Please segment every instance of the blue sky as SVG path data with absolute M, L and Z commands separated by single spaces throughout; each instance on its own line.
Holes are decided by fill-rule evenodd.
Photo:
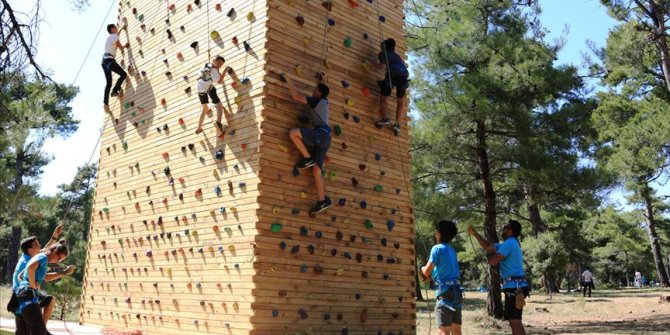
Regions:
M 82 72 L 75 83 L 81 89 L 73 104 L 75 118 L 81 121 L 79 130 L 68 139 L 49 139 L 44 149 L 55 158 L 45 169 L 41 181 L 41 193 L 47 195 L 56 194 L 58 184 L 67 183 L 71 181 L 78 167 L 87 162 L 94 149 L 103 121 L 103 116 L 101 99 L 104 86 L 104 79 L 100 64 L 104 39 L 107 34 L 103 30 L 95 40 L 100 24 L 114 20 L 117 12 L 117 4 L 114 4 L 109 18 L 105 21 L 108 10 L 117 0 L 92 0 L 93 5 L 82 13 L 73 11 L 66 0 L 42 1 L 42 10 L 43 20 L 37 58 L 39 63 L 44 67 L 51 70 L 56 81 L 64 83 L 72 83 L 79 68 L 83 64 Z M 558 63 L 570 63 L 581 66 L 582 62 L 582 53 L 588 51 L 586 43 L 590 39 L 600 46 L 604 45 L 609 31 L 615 24 L 597 0 L 542 0 L 543 13 L 541 17 L 542 24 L 551 32 L 546 37 L 550 40 L 562 34 L 566 25 L 568 26 L 567 43 L 559 55 Z M 32 9 L 33 1 L 19 0 L 10 0 L 11 5 L 19 10 L 28 11 Z M 83 62 L 87 52 L 92 45 L 92 50 L 87 60 Z M 93 162 L 97 162 L 98 150 L 95 150 Z

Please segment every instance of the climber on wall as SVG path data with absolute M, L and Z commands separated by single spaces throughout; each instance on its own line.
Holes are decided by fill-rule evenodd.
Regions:
M 102 65 L 106 81 L 106 85 L 104 91 L 104 110 L 109 113 L 110 111 L 108 104 L 109 103 L 110 89 L 111 89 L 111 97 L 123 96 L 123 91 L 121 87 L 127 76 L 126 72 L 123 69 L 115 60 L 116 53 L 116 49 L 124 50 L 124 46 L 120 43 L 118 34 L 121 30 L 114 24 L 107 24 L 107 30 L 109 35 L 105 43 Z M 112 90 L 112 71 L 120 76 L 119 77 Z
M 322 212 L 328 208 L 331 204 L 331 200 L 325 195 L 325 189 L 322 174 L 323 163 L 328 149 L 331 143 L 331 129 L 329 125 L 329 104 L 327 99 L 329 92 L 325 73 L 321 72 L 317 74 L 317 85 L 311 96 L 307 96 L 300 94 L 294 86 L 291 80 L 282 75 L 281 80 L 287 83 L 292 97 L 296 102 L 307 105 L 311 108 L 311 119 L 313 128 L 297 128 L 291 129 L 289 134 L 290 138 L 304 158 L 295 164 L 295 169 L 306 169 L 312 167 L 312 169 L 318 196 L 318 201 L 315 206 L 310 209 L 310 214 L 317 214 Z
M 399 132 L 402 112 L 406 103 L 406 91 L 409 87 L 409 73 L 405 64 L 402 59 L 395 51 L 396 43 L 394 39 L 390 38 L 382 42 L 381 47 L 381 51 L 378 56 L 379 60 L 379 66 L 385 69 L 385 79 L 377 82 L 381 90 L 380 103 L 380 109 L 381 119 L 375 123 L 377 127 L 387 126 L 391 124 L 388 114 L 387 107 L 388 103 L 387 99 L 391 94 L 394 86 L 396 89 L 397 105 L 396 110 L 396 118 L 393 126 L 396 134 Z
M 222 56 L 218 55 L 213 58 L 211 65 L 210 63 L 204 65 L 200 72 L 200 76 L 197 82 L 198 97 L 202 106 L 202 111 L 199 118 L 198 126 L 195 132 L 196 134 L 200 134 L 203 130 L 202 128 L 205 116 L 209 110 L 208 105 L 210 97 L 217 111 L 217 120 L 215 124 L 218 129 L 222 134 L 225 130 L 225 128 L 221 122 L 223 113 L 225 109 L 217 94 L 215 84 L 219 84 L 223 82 L 224 77 L 226 73 L 232 74 L 232 68 L 227 67 L 222 75 L 218 70 L 225 64 L 225 60 Z

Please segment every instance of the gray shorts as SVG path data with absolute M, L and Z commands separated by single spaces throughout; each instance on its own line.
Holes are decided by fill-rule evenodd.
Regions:
M 437 327 L 449 327 L 454 324 L 462 325 L 462 309 L 458 308 L 454 311 L 445 306 L 436 305 L 435 310 L 435 318 L 437 323 Z

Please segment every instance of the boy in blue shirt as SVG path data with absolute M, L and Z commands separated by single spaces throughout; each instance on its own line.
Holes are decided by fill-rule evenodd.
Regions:
M 460 273 L 456 251 L 453 248 L 449 243 L 458 234 L 458 230 L 454 221 L 443 221 L 436 223 L 434 236 L 437 244 L 433 246 L 430 253 L 430 257 L 426 265 L 421 268 L 421 274 L 425 282 L 431 278 L 436 283 L 436 296 L 438 300 L 435 309 L 435 313 L 439 335 L 461 335 L 463 291 L 459 284 Z
M 503 243 L 492 244 L 487 241 L 480 235 L 476 231 L 472 226 L 468 226 L 468 233 L 476 238 L 479 243 L 486 251 L 488 263 L 492 266 L 500 264 L 500 276 L 503 282 L 502 287 L 505 294 L 505 319 L 509 321 L 513 335 L 524 335 L 526 334 L 522 321 L 522 314 L 525 303 L 525 299 L 529 294 L 529 287 L 526 281 L 523 266 L 523 257 L 522 252 L 518 238 L 521 233 L 521 224 L 515 220 L 510 220 L 503 228 L 501 235 Z

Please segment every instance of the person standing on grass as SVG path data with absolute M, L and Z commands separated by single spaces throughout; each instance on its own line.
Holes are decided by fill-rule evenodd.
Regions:
M 17 289 L 20 283 L 19 276 L 25 269 L 30 259 L 39 253 L 42 249 L 42 247 L 36 236 L 32 236 L 26 238 L 21 241 L 20 248 L 23 253 L 15 268 L 12 279 L 12 289 Z M 45 325 L 48 321 L 56 305 L 56 299 L 49 295 L 46 295 L 39 291 L 39 307 L 43 309 L 43 318 Z M 47 249 L 57 242 L 62 232 L 63 226 L 59 225 L 55 229 L 50 239 L 44 247 L 44 249 Z M 49 273 L 46 275 L 50 278 L 57 279 L 63 276 L 61 274 L 53 273 Z
M 591 290 L 595 288 L 594 286 L 593 279 L 593 275 L 589 270 L 587 267 L 583 273 L 582 272 L 583 286 L 583 296 L 586 297 L 586 293 L 588 288 L 588 297 L 591 297 Z
M 494 266 L 500 264 L 500 276 L 503 280 L 502 288 L 505 295 L 505 305 L 504 316 L 509 322 L 513 335 L 525 335 L 526 333 L 522 321 L 523 308 L 525 305 L 525 298 L 529 296 L 529 286 L 526 280 L 523 265 L 523 256 L 520 244 L 518 240 L 522 230 L 521 224 L 515 220 L 509 220 L 507 224 L 502 228 L 501 239 L 505 242 L 493 244 L 484 239 L 472 226 L 468 226 L 468 233 L 473 236 L 486 251 L 486 255 L 489 265 Z
M 109 35 L 105 43 L 102 63 L 102 67 L 104 72 L 106 83 L 104 91 L 104 110 L 109 113 L 110 112 L 109 105 L 110 88 L 112 97 L 123 96 L 123 91 L 121 86 L 127 77 L 127 73 L 123 69 L 115 60 L 116 52 L 117 48 L 123 51 L 124 47 L 119 40 L 118 32 L 120 31 L 115 24 L 108 24 L 107 29 Z M 119 77 L 112 90 L 112 72 L 116 73 Z
M 332 204 L 330 198 L 326 197 L 324 181 L 322 174 L 323 164 L 325 161 L 326 155 L 331 143 L 331 128 L 329 125 L 329 100 L 328 102 L 329 89 L 326 76 L 324 72 L 317 73 L 317 82 L 311 96 L 306 96 L 298 92 L 291 79 L 284 74 L 280 75 L 280 80 L 286 83 L 290 91 L 292 99 L 301 104 L 310 106 L 311 112 L 311 118 L 312 128 L 294 128 L 289 131 L 289 137 L 303 157 L 302 159 L 295 164 L 294 169 L 300 170 L 311 168 L 315 183 L 315 187 L 317 192 L 318 202 L 309 210 L 310 214 L 315 215 L 325 211 Z
M 49 278 L 47 271 L 48 264 L 56 264 L 62 262 L 69 254 L 69 249 L 63 240 L 42 251 L 30 259 L 26 266 L 25 270 L 18 276 L 19 283 L 17 287 L 12 290 L 16 298 L 16 304 L 12 310 L 16 317 L 16 335 L 50 335 L 51 333 L 47 330 L 39 304 L 39 299 L 40 295 L 39 291 L 40 287 L 44 281 L 54 280 L 55 278 Z M 70 275 L 74 268 L 68 267 Z
M 641 288 L 642 284 L 642 276 L 641 272 L 637 271 L 635 272 L 635 276 L 634 283 L 635 287 L 640 288 Z
M 425 282 L 432 278 L 436 285 L 436 294 L 437 302 L 435 308 L 435 315 L 438 328 L 438 335 L 461 335 L 463 291 L 459 283 L 460 273 L 457 254 L 453 247 L 449 244 L 458 233 L 458 229 L 453 221 L 443 221 L 436 223 L 434 235 L 436 243 L 431 250 L 429 259 L 426 265 L 421 268 L 421 274 Z

